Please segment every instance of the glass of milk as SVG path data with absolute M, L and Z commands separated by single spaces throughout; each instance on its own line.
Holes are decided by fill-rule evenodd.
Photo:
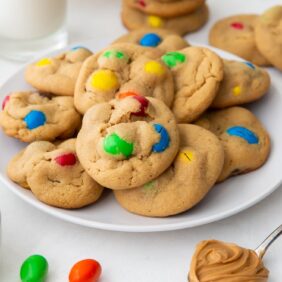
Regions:
M 67 42 L 67 35 L 65 23 L 66 21 L 66 16 L 67 0 L 0 0 L 0 55 L 15 60 L 25 61 L 35 56 L 40 52 L 50 51 L 65 46 Z

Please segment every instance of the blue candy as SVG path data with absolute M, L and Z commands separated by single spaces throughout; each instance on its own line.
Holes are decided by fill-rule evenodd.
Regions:
M 170 138 L 168 133 L 167 131 L 162 125 L 158 124 L 153 124 L 154 128 L 156 131 L 156 132 L 160 134 L 160 141 L 152 146 L 152 151 L 157 153 L 165 151 L 169 146 L 170 142 Z
M 145 35 L 144 34 L 143 38 L 141 38 L 140 42 L 139 42 L 141 46 L 148 47 L 155 47 L 159 45 L 159 44 L 162 40 L 157 34 L 153 33 L 149 33 Z
M 240 126 L 235 126 L 228 129 L 227 128 L 227 132 L 230 136 L 234 136 L 242 138 L 248 142 L 250 144 L 258 144 L 259 140 L 255 133 L 244 127 Z
M 255 69 L 255 67 L 252 63 L 248 62 L 244 62 L 244 64 L 253 69 Z
M 75 46 L 70 49 L 73 51 L 75 51 L 79 49 L 88 49 L 82 46 Z
M 33 110 L 27 114 L 24 119 L 25 122 L 28 129 L 31 130 L 39 127 L 44 125 L 46 122 L 46 117 L 44 113 L 40 111 L 34 110 Z

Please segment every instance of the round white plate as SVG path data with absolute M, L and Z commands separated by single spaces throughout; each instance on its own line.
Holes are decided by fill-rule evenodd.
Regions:
M 194 208 L 187 212 L 180 215 L 162 219 L 154 218 L 148 218 L 132 214 L 126 211 L 119 206 L 110 192 L 106 193 L 95 205 L 85 208 L 77 210 L 64 210 L 48 206 L 38 201 L 31 192 L 23 189 L 9 180 L 6 175 L 6 167 L 8 162 L 25 144 L 6 136 L 0 130 L 0 146 L 1 150 L 0 165 L 0 180 L 13 192 L 28 203 L 45 212 L 57 217 L 77 224 L 95 228 L 118 231 L 137 232 L 149 232 L 173 230 L 187 228 L 201 225 L 222 219 L 235 214 L 259 202 L 279 187 L 282 177 L 281 171 L 282 141 L 282 132 L 280 124 L 282 120 L 282 96 L 279 92 L 282 88 L 281 73 L 271 68 L 272 87 L 268 95 L 260 101 L 248 106 L 262 121 L 269 132 L 272 139 L 272 151 L 268 162 L 260 169 L 256 171 L 245 175 L 234 177 L 219 185 L 216 185 L 203 201 Z M 0 90 L 0 101 L 2 101 L 6 94 L 12 91 L 19 90 L 32 89 L 25 82 L 23 77 L 24 69 L 21 69 L 6 82 Z M 108 42 L 99 42 L 99 47 L 96 41 L 89 41 L 85 46 L 94 51 L 98 50 L 102 47 L 107 45 Z M 229 59 L 236 59 L 236 57 L 225 52 L 212 48 L 223 57 Z

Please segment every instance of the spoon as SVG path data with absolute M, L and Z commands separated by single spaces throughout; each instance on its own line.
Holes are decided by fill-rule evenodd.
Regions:
M 268 249 L 273 242 L 281 235 L 282 235 L 282 225 L 281 225 L 267 237 L 255 250 L 256 253 L 260 259 L 262 259 Z

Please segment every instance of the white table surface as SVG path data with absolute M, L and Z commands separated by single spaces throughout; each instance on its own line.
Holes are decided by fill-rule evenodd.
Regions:
M 211 224 L 200 227 L 180 231 L 148 234 L 134 234 L 104 231 L 85 228 L 64 222 L 35 209 L 24 202 L 0 184 L 0 207 L 2 215 L 2 234 L 0 266 L 0 282 L 14 282 L 19 281 L 19 269 L 23 260 L 30 255 L 36 253 L 42 254 L 48 259 L 50 268 L 48 282 L 61 282 L 68 281 L 67 277 L 71 266 L 80 259 L 89 258 L 97 259 L 102 264 L 103 270 L 102 282 L 182 282 L 187 281 L 187 274 L 191 257 L 196 243 L 201 240 L 212 238 L 233 242 L 246 247 L 255 248 L 268 233 L 282 223 L 281 217 L 282 211 L 282 191 L 281 187 L 265 200 L 253 207 L 233 217 Z M 106 36 L 113 39 L 125 31 L 119 20 L 119 0 L 70 0 L 68 26 L 71 43 Z M 216 19 L 230 14 L 241 13 L 257 13 L 274 4 L 281 4 L 281 0 L 210 0 L 211 20 L 205 28 L 195 34 L 187 36 L 190 41 L 206 44 L 209 27 Z M 265 256 L 265 263 L 271 272 L 270 282 L 282 282 L 282 239 L 281 237 Z M 0 60 L 0 84 L 21 65 Z

